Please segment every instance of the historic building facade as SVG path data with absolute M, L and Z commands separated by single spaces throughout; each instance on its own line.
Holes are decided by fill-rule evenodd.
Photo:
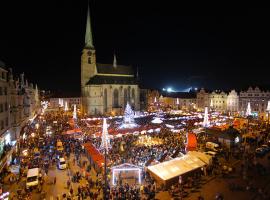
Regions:
M 204 110 L 205 107 L 209 107 L 210 103 L 209 102 L 209 93 L 207 92 L 206 91 L 204 88 L 202 88 L 198 91 L 200 92 L 197 92 L 197 109 L 201 111 Z
M 225 92 L 218 90 L 216 90 L 209 94 L 210 109 L 214 111 L 222 112 L 226 112 L 227 110 L 227 94 Z
M 90 13 L 88 8 L 86 31 L 85 40 L 85 46 L 82 53 L 81 60 L 81 85 L 82 107 L 83 113 L 90 115 L 102 115 L 107 113 L 114 114 L 118 114 L 124 111 L 125 107 L 128 101 L 134 110 L 139 110 L 140 104 L 140 96 L 139 87 L 137 82 L 137 78 L 131 66 L 118 65 L 116 60 L 116 56 L 114 54 L 114 60 L 112 64 L 100 64 L 96 62 L 96 54 L 95 49 L 93 43 L 91 27 L 90 20 Z
M 38 89 L 33 87 L 33 84 L 28 84 L 28 81 L 24 79 L 24 74 L 21 74 L 17 80 L 14 80 L 13 76 L 12 69 L 7 69 L 4 63 L 0 61 L 0 159 L 3 154 L 4 150 L 7 145 L 13 145 L 15 141 L 19 139 L 20 135 L 20 131 L 23 126 L 27 123 L 29 119 L 33 118 L 35 114 L 37 114 L 40 106 Z M 0 166 L 0 172 L 3 168 L 3 167 L 9 159 L 7 158 L 8 154 L 5 157 L 1 159 Z
M 79 111 L 80 110 L 82 105 L 81 98 L 82 97 L 62 97 L 64 98 L 58 97 L 54 97 L 49 99 L 49 109 L 59 109 L 60 106 L 64 107 L 63 108 L 63 110 L 67 102 L 68 111 L 69 110 L 73 110 L 74 105 L 76 105 L 76 107 Z M 63 105 L 60 105 L 61 100 L 63 103 Z
M 249 87 L 247 91 L 242 91 L 240 92 L 239 101 L 239 108 L 240 110 L 242 115 L 244 115 L 246 111 L 248 103 L 250 103 L 251 107 L 251 112 L 258 115 L 262 117 L 265 117 L 267 112 L 266 107 L 267 109 L 267 104 L 270 99 L 270 92 L 259 89 L 259 87 L 255 87 L 254 89 L 251 87 Z
M 234 90 L 233 90 L 228 94 L 227 99 L 227 111 L 233 113 L 237 113 L 239 110 L 239 97 L 236 91 Z
M 196 100 L 196 93 L 194 92 L 161 92 L 161 96 L 160 96 L 159 100 L 161 107 L 166 108 L 174 109 L 189 110 L 197 109 Z

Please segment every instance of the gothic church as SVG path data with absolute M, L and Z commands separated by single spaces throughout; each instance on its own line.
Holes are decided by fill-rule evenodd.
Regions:
M 93 43 L 90 16 L 90 11 L 88 7 L 84 50 L 83 48 L 81 59 L 81 85 L 82 107 L 82 113 L 89 115 L 119 114 L 123 112 L 127 102 L 132 106 L 134 110 L 139 110 L 139 93 L 140 95 L 139 88 L 137 78 L 132 67 L 132 66 L 117 65 L 115 54 L 114 56 L 114 60 L 112 64 L 102 64 L 96 63 L 96 52 Z

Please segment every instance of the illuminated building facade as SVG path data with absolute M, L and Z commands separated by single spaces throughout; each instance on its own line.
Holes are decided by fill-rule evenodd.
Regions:
M 196 93 L 194 92 L 166 92 L 162 91 L 160 96 L 159 101 L 162 107 L 167 108 L 175 109 L 188 110 L 193 110 L 197 108 L 197 106 L 196 101 L 197 103 Z
M 250 102 L 251 112 L 261 117 L 265 117 L 266 114 L 267 104 L 270 99 L 270 92 L 268 91 L 259 89 L 259 87 L 255 87 L 254 89 L 251 87 L 249 87 L 248 90 L 240 92 L 239 101 L 239 108 L 242 114 L 244 114 L 247 108 L 248 103 Z
M 196 96 L 197 100 L 197 108 L 201 111 L 203 111 L 205 107 L 209 107 L 210 106 L 209 99 L 209 93 L 203 88 L 202 88 L 197 92 Z
M 218 90 L 217 90 L 213 91 L 213 92 L 209 94 L 209 102 L 213 101 L 213 104 L 210 109 L 214 110 L 215 111 L 222 112 L 226 112 L 227 110 L 227 94 L 225 92 Z
M 12 68 L 7 69 L 4 63 L 0 61 L 0 158 L 3 153 L 5 146 L 10 145 L 14 145 L 14 142 L 18 140 L 20 136 L 20 132 L 22 127 L 32 118 L 37 114 L 40 106 L 38 89 L 33 87 L 32 83 L 28 84 L 28 81 L 24 79 L 24 74 L 21 74 L 19 78 L 15 81 L 13 78 Z M 1 160 L 0 165 L 0 171 L 3 169 L 4 165 L 8 163 L 10 159 L 11 154 L 9 154 Z
M 85 42 L 85 46 L 82 53 L 81 60 L 81 85 L 82 107 L 83 113 L 90 115 L 102 115 L 108 113 L 115 114 L 119 114 L 123 112 L 128 101 L 134 110 L 139 110 L 140 104 L 140 95 L 137 77 L 134 72 L 132 66 L 126 66 L 117 64 L 116 56 L 114 54 L 114 59 L 112 64 L 102 64 L 96 63 L 96 52 L 93 43 L 91 27 L 90 20 L 90 12 L 88 8 L 87 22 L 86 29 Z
M 227 99 L 227 111 L 233 113 L 237 113 L 239 110 L 239 97 L 236 91 L 234 90 L 233 90 L 228 94 Z

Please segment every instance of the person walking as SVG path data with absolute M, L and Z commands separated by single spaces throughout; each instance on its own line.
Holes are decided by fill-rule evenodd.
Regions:
M 56 182 L 56 175 L 54 178 L 54 182 L 53 182 L 55 186 Z

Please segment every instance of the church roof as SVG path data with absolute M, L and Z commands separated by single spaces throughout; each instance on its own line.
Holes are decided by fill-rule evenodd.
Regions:
M 116 65 L 118 66 L 114 67 L 113 64 L 101 64 L 97 63 L 97 73 L 102 74 L 111 74 L 126 75 L 130 75 L 134 76 L 134 72 L 132 66 Z
M 87 85 L 98 84 L 112 84 L 133 85 L 137 84 L 136 79 L 133 77 L 114 76 L 105 76 L 95 75 L 94 77 L 90 78 L 90 79 L 87 84 Z

